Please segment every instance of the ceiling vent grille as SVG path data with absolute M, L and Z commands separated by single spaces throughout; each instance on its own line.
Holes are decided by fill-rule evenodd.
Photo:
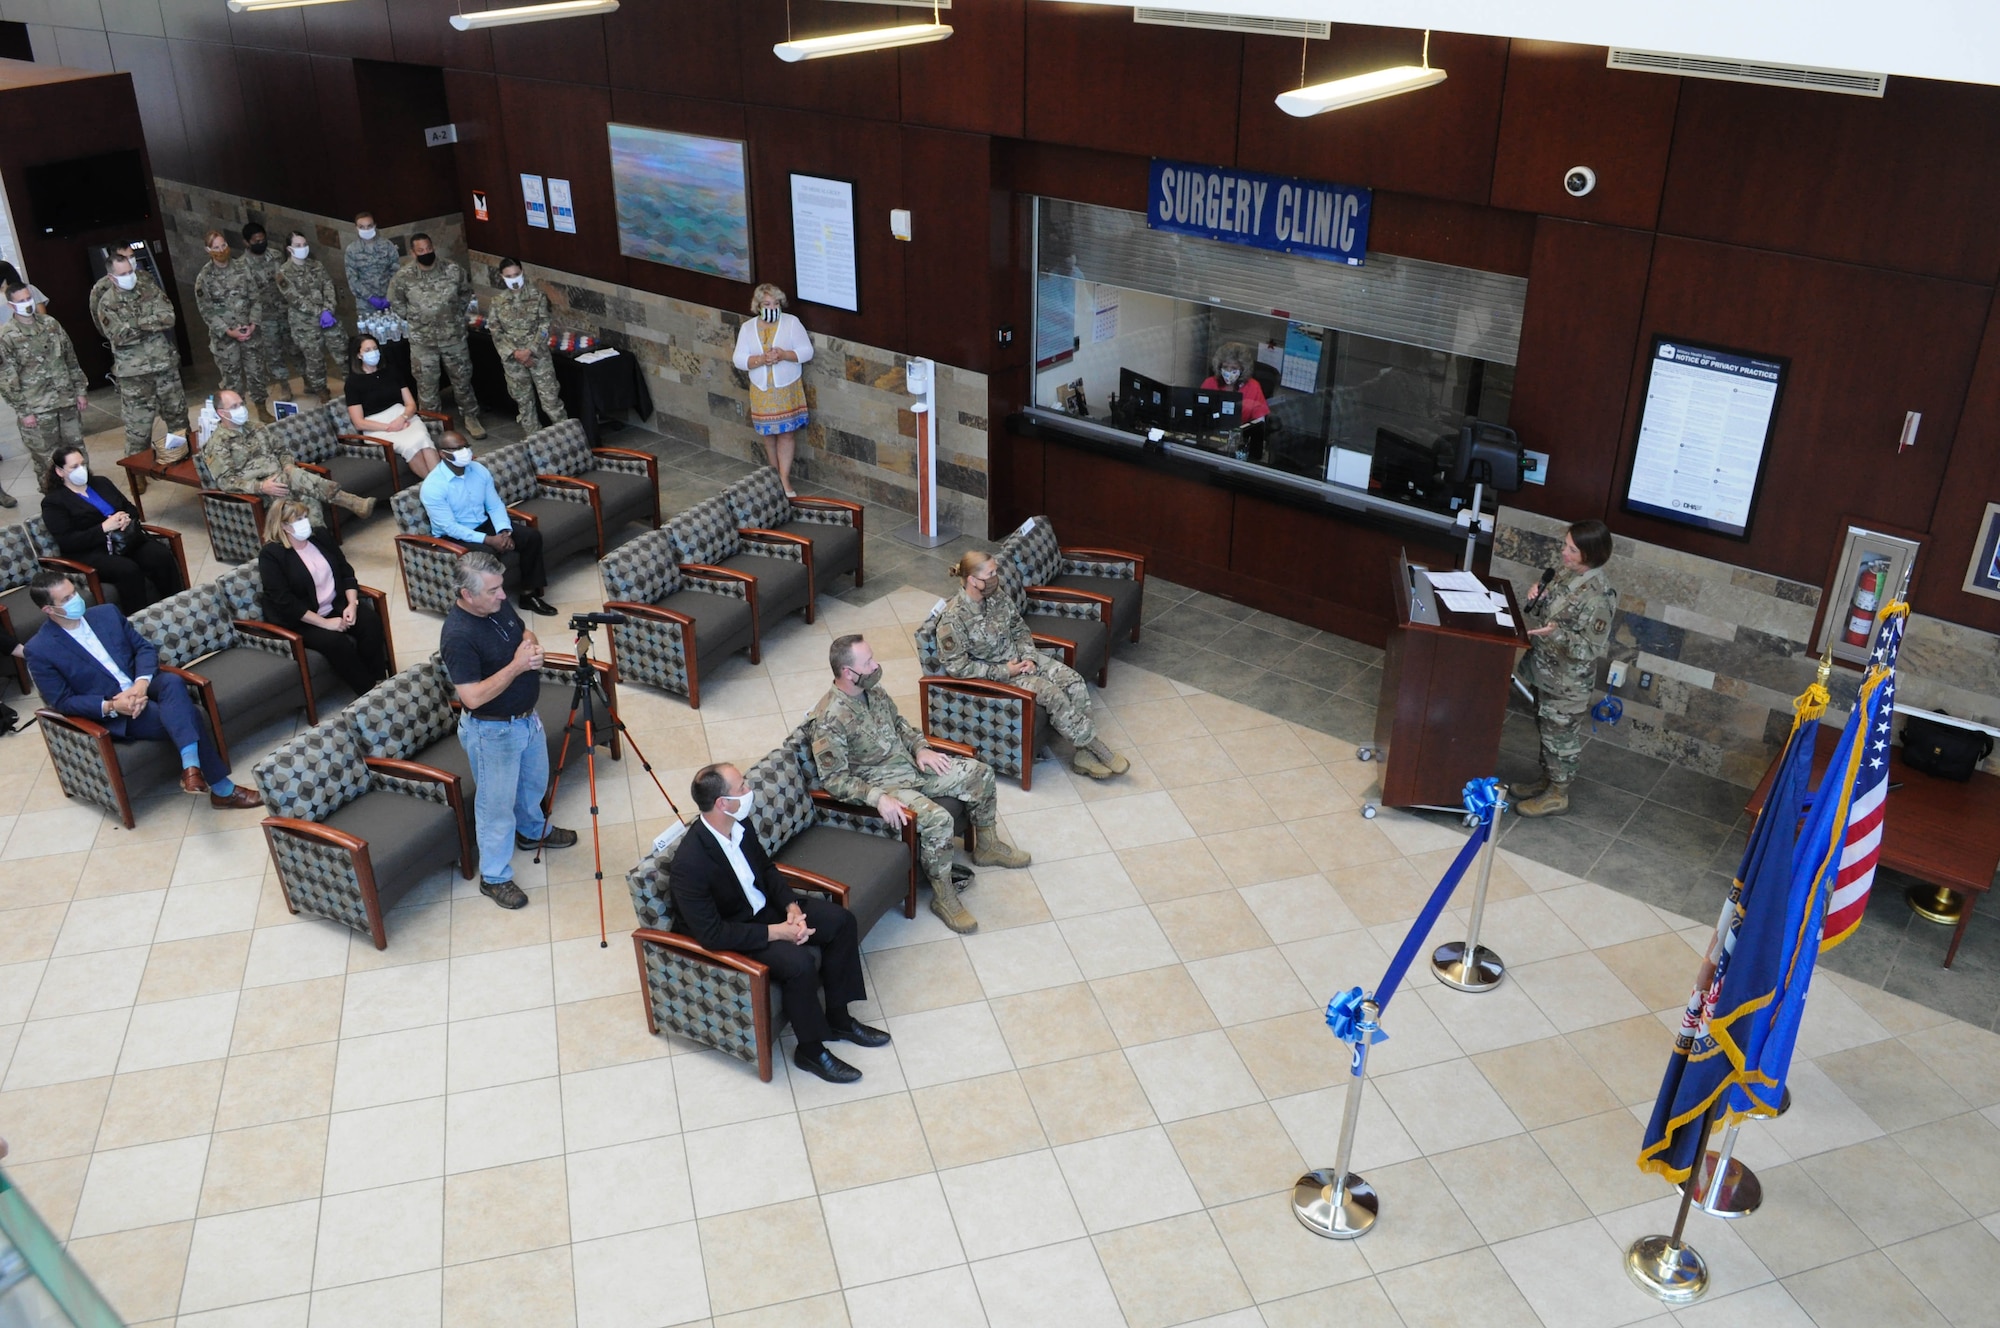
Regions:
M 1133 11 L 1134 22 L 1145 24 L 1319 39 L 1330 38 L 1330 21 L 1168 9 L 1135 7 Z
M 1611 47 L 1607 63 L 1610 68 L 1672 74 L 1770 86 L 1832 92 L 1881 98 L 1889 77 L 1885 74 L 1735 60 Z

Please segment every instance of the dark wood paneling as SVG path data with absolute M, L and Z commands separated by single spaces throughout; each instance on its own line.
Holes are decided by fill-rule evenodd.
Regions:
M 227 43 L 231 41 L 230 15 L 225 4 L 217 4 L 207 0 L 160 0 L 165 36 L 170 39 Z
M 247 191 L 254 172 L 244 162 L 249 152 L 265 150 L 249 133 L 233 48 L 225 44 L 168 40 L 177 88 L 186 90 L 180 101 L 187 136 L 193 183 L 212 188 Z
M 325 153 L 313 85 L 312 58 L 302 52 L 240 46 L 234 51 L 245 116 L 254 150 L 231 165 L 241 172 L 236 190 L 258 199 L 324 212 L 337 205 L 325 167 Z M 284 237 L 278 237 L 273 246 L 281 249 Z
M 116 69 L 131 75 L 140 115 L 155 171 L 166 178 L 187 180 L 192 165 L 168 43 L 163 38 L 110 33 L 108 39 Z
M 603 18 L 592 16 L 501 27 L 490 30 L 494 72 L 518 77 L 599 86 L 609 85 L 609 68 Z M 497 0 L 486 7 L 495 9 L 512 0 Z
M 1368 248 L 1412 258 L 1519 276 L 1528 275 L 1534 245 L 1535 221 L 1530 214 L 1387 191 L 1375 191 L 1372 202 Z
M 1304 119 L 1293 117 L 1276 108 L 1275 97 L 1300 86 L 1300 42 L 1265 36 L 1245 37 L 1237 164 L 1249 168 L 1482 204 L 1488 202 L 1506 66 L 1506 39 L 1436 32 L 1431 38 L 1431 63 L 1449 72 L 1445 83 L 1420 91 Z M 1422 32 L 1335 24 L 1330 41 L 1307 41 L 1306 85 L 1387 67 L 1419 64 L 1423 41 Z M 1220 103 L 1220 91 L 1189 101 L 1206 108 Z
M 908 352 L 983 372 L 989 365 L 993 334 L 989 303 L 991 284 L 990 140 L 984 136 L 905 126 L 902 130 L 903 190 L 894 205 L 912 210 L 912 240 L 902 245 L 908 296 L 905 323 Z
M 743 91 L 738 4 L 717 5 L 707 0 L 650 0 L 642 4 L 628 4 L 602 20 L 608 46 L 609 78 L 612 86 L 695 98 L 740 99 Z
M 328 200 L 323 212 L 345 220 L 362 207 L 375 206 L 365 200 L 377 191 L 380 165 L 365 122 L 355 75 L 356 62 L 345 57 L 317 55 L 312 58 L 313 84 L 325 153 L 323 190 Z M 339 254 L 317 253 L 322 261 L 339 262 Z
M 981 0 L 954 8 L 944 19 L 954 28 L 954 37 L 942 43 L 909 48 L 900 53 L 901 118 L 906 123 L 1017 137 L 1024 133 L 1025 0 Z
M 1242 73 L 1244 38 L 1219 32 L 1134 24 L 1128 10 L 1036 0 L 1027 6 L 1026 51 L 1026 133 L 1033 140 L 1149 156 L 1157 155 L 1222 166 L 1238 166 L 1235 102 Z
M 1420 538 L 1359 525 L 1339 517 L 1307 511 L 1245 494 L 1236 494 L 1234 500 L 1228 569 L 1241 583 L 1230 594 L 1244 602 L 1379 646 L 1395 618 L 1392 575 L 1402 550 L 1415 562 L 1452 566 L 1461 551 L 1445 539 L 1430 543 Z M 1312 569 L 1338 568 L 1337 575 L 1311 576 Z
M 236 46 L 305 53 L 307 47 L 303 8 L 290 8 L 240 13 L 229 12 L 225 5 L 217 7 L 227 14 L 231 40 Z
M 1140 212 L 1147 208 L 1149 165 L 1147 157 L 1037 142 L 1011 140 L 995 142 L 995 184 L 1024 195 L 1041 195 Z
M 1990 310 L 1986 329 L 1929 529 L 1932 539 L 1920 562 L 1912 603 L 1920 613 L 2000 633 L 2000 601 L 1964 592 L 1963 585 L 1987 503 L 2000 500 L 2000 302 Z
M 672 97 L 624 89 L 612 90 L 612 118 L 620 123 L 743 141 L 749 136 L 743 107 L 735 103 Z M 678 299 L 741 313 L 747 312 L 752 284 L 763 277 L 756 271 L 755 232 L 753 223 L 752 283 L 738 282 L 636 258 L 621 256 L 623 284 Z M 755 183 L 752 179 L 751 204 L 755 208 Z
M 902 195 L 901 132 L 895 124 L 751 106 L 753 240 L 759 280 L 774 282 L 794 295 L 792 308 L 812 332 L 856 340 L 878 347 L 897 349 L 905 344 L 903 245 L 890 236 L 887 213 Z M 860 312 L 855 314 L 797 300 L 792 241 L 789 173 L 794 172 L 853 180 Z
M 374 210 L 378 221 L 387 224 L 430 217 L 470 207 L 457 199 L 451 149 L 428 147 L 423 137 L 424 128 L 447 122 L 451 117 L 442 69 L 389 62 L 352 61 L 363 130 L 368 141 L 368 153 L 356 179 L 374 201 L 342 210 L 351 211 L 365 205 Z
M 458 126 L 459 140 L 452 150 L 457 188 L 456 203 L 464 215 L 467 240 L 471 248 L 504 255 L 517 249 L 523 212 L 519 181 L 509 168 L 497 82 L 493 75 L 477 71 L 448 69 L 443 74 L 451 119 Z M 489 202 L 489 221 L 478 221 L 473 212 L 471 194 L 474 189 L 486 192 Z
M 1628 383 L 1645 302 L 1653 235 L 1643 232 L 1544 217 L 1538 222 L 1519 349 L 1515 389 L 1508 420 L 1527 448 L 1550 453 L 1548 484 L 1525 486 L 1505 502 L 1570 521 L 1603 516 L 1620 449 Z
M 299 11 L 304 17 L 307 39 L 314 54 L 388 61 L 396 59 L 391 26 L 389 0 L 345 0 L 344 3 L 312 6 Z
M 449 16 L 462 10 L 482 10 L 490 6 L 483 0 L 409 0 L 394 0 L 389 12 L 395 60 L 402 62 L 490 72 L 493 67 L 492 43 L 487 31 L 460 33 L 449 25 Z
M 1659 229 L 1667 232 L 1988 283 L 2000 273 L 2000 88 L 1896 77 L 1881 99 L 1770 88 L 1698 79 L 1687 80 L 1681 96 Z
M 599 277 L 615 276 L 622 270 L 618 256 L 605 125 L 610 118 L 611 96 L 608 88 L 500 77 L 497 81 L 509 172 L 499 187 L 508 191 L 507 206 L 522 208 L 518 175 L 524 172 L 570 179 L 578 227 L 575 235 L 521 226 L 517 232 L 516 255 L 531 263 Z
M 1842 512 L 1919 530 L 1929 523 L 1992 299 L 1987 287 L 1664 236 L 1656 241 L 1641 336 L 1633 358 L 1624 425 L 1625 440 L 1606 518 L 1621 534 L 1817 585 L 1823 576 Z M 1646 382 L 1646 362 L 1655 333 L 1791 359 L 1748 540 L 1738 542 L 1621 509 Z M 1897 455 L 1898 437 L 1908 410 L 1924 414 L 1919 445 Z
M 1516 40 L 1511 45 L 1491 196 L 1495 206 L 1651 230 L 1658 215 L 1681 80 L 1677 77 L 1608 69 L 1606 48 Z M 1579 165 L 1589 166 L 1597 175 L 1596 188 L 1582 199 L 1569 195 L 1562 182 L 1568 168 Z
M 1167 576 L 1178 578 L 1169 568 L 1227 568 L 1231 541 L 1232 496 L 1225 490 L 1053 442 L 1045 443 L 1044 508 L 1067 544 L 1108 545 L 1144 554 Z
M 885 120 L 897 119 L 900 104 L 898 52 L 891 50 L 792 63 L 781 61 L 773 53 L 773 46 L 787 39 L 788 23 L 792 36 L 803 37 L 869 29 L 918 20 L 917 11 L 899 6 L 800 0 L 786 0 L 739 0 L 741 78 L 746 93 L 762 104 Z

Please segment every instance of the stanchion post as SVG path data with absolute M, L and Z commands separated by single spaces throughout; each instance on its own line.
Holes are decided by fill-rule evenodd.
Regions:
M 1666 1236 L 1656 1235 L 1641 1237 L 1629 1247 L 1625 1262 L 1627 1274 L 1639 1287 L 1669 1304 L 1688 1304 L 1700 1298 L 1708 1290 L 1709 1274 L 1703 1257 L 1682 1239 L 1693 1198 L 1694 1186 L 1684 1185 L 1673 1232 Z M 1703 1152 L 1719 1103 L 1701 1121 Z
M 1377 1038 L 1380 1007 L 1373 1001 L 1362 1001 L 1355 1031 L 1360 1035 L 1353 1045 L 1349 1084 L 1342 1127 L 1333 1168 L 1310 1171 L 1295 1182 L 1294 1213 L 1302 1225 L 1322 1236 L 1335 1239 L 1354 1239 L 1368 1232 L 1376 1221 L 1380 1200 L 1370 1184 L 1348 1170 L 1361 1106 L 1369 1047 Z
M 1491 781 L 1496 786 L 1491 798 L 1480 807 L 1481 833 L 1485 835 L 1479 874 L 1472 900 L 1466 941 L 1448 942 L 1434 952 L 1431 965 L 1434 976 L 1443 984 L 1461 991 L 1477 993 L 1493 990 L 1505 976 L 1505 964 L 1495 952 L 1478 944 L 1493 864 L 1497 851 L 1497 821 L 1505 803 L 1498 798 L 1497 781 Z

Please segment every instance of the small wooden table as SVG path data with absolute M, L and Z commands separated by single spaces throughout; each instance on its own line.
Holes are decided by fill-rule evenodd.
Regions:
M 2000 860 L 2000 777 L 1976 771 L 1968 782 L 1946 780 L 1911 769 L 1903 764 L 1900 747 L 1892 749 L 1879 864 L 1916 877 L 1957 896 L 1956 924 L 1943 966 L 1951 967 L 1973 911 L 1973 896 L 1988 891 Z M 1839 729 L 1822 725 L 1817 739 L 1812 774 L 1815 785 L 1823 774 L 1839 739 Z M 1776 770 L 1775 761 L 1745 807 L 1753 818 L 1760 813 Z M 1922 911 L 1929 915 L 1935 906 L 1927 900 Z M 1952 913 L 1938 908 L 1947 920 Z
M 152 450 L 120 457 L 117 464 L 126 470 L 130 476 L 184 485 L 199 490 L 202 486 L 190 455 L 168 466 L 160 466 Z M 145 516 L 140 484 L 129 484 L 133 504 L 143 522 Z

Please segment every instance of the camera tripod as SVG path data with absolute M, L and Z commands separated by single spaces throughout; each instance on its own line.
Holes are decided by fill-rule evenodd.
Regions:
M 591 632 L 599 624 L 622 625 L 626 616 L 612 613 L 575 614 L 568 625 L 576 634 L 572 696 L 561 747 L 553 771 L 546 801 L 544 833 L 532 861 L 541 863 L 573 735 L 582 732 L 589 790 L 589 810 L 600 927 L 600 948 L 608 947 L 603 892 L 604 879 L 594 758 L 597 727 L 597 708 L 601 704 L 611 730 L 628 744 L 680 823 L 685 826 L 687 820 L 659 780 L 655 770 L 619 716 L 602 684 L 591 656 Z

